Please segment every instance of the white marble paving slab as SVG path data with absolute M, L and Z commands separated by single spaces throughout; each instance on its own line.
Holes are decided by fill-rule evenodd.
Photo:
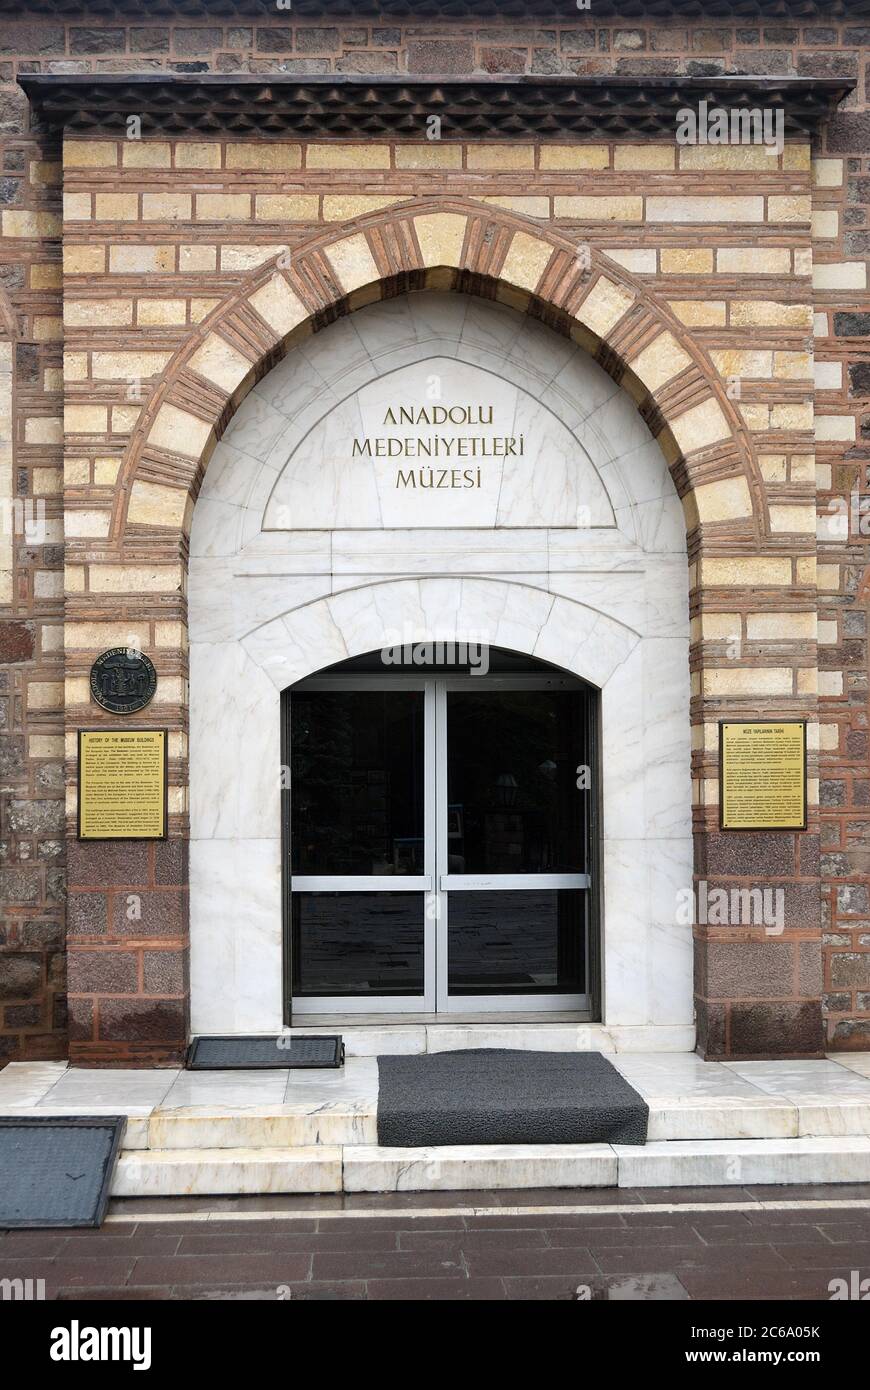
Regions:
M 857 1053 L 836 1053 L 828 1055 L 828 1060 L 860 1075 L 870 1078 L 870 1052 L 859 1052 Z
M 765 1092 L 782 1096 L 801 1104 L 821 1104 L 843 1100 L 863 1100 L 870 1105 L 870 1079 L 826 1060 L 796 1060 L 784 1059 L 773 1061 L 724 1062 L 722 1066 Z
M 282 1105 L 287 1082 L 287 1072 L 283 1069 L 246 1070 L 185 1071 L 180 1073 L 162 1100 L 161 1109 L 211 1106 L 234 1107 Z
M 618 1186 L 623 1187 L 739 1186 L 759 1184 L 870 1182 L 870 1137 L 846 1137 L 771 1139 L 736 1141 L 689 1141 L 655 1142 L 639 1147 L 613 1145 L 618 1161 Z
M 65 1061 L 11 1062 L 0 1071 L 0 1112 L 5 1113 L 7 1106 L 35 1105 L 66 1072 L 68 1065 Z
M 46 1105 L 55 1108 L 70 1106 L 88 1107 L 92 1105 L 113 1107 L 123 1112 L 128 1105 L 150 1107 L 160 1103 L 180 1073 L 175 1069 L 127 1069 L 69 1068 L 42 1098 L 38 1103 L 39 1109 Z
M 611 1186 L 616 1183 L 617 1169 L 615 1153 L 609 1145 L 471 1145 L 427 1148 L 395 1148 L 360 1146 L 344 1149 L 344 1190 L 350 1192 L 445 1190 L 546 1187 Z
M 153 1150 L 186 1149 L 224 1149 L 236 1151 L 253 1148 L 293 1148 L 330 1145 L 372 1144 L 377 1142 L 377 1123 L 376 1102 L 331 1100 L 319 1104 L 268 1106 L 248 1106 L 241 1108 L 206 1106 L 154 1111 L 150 1120 L 148 1146 Z
M 121 1153 L 111 1189 L 113 1197 L 239 1194 L 323 1193 L 340 1191 L 342 1178 L 341 1148 L 323 1146 L 291 1149 L 171 1150 L 142 1153 Z

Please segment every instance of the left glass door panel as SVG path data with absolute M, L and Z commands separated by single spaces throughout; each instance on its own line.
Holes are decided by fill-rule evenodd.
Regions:
M 426 783 L 425 690 L 420 688 L 299 689 L 290 698 L 292 991 L 295 998 L 357 1002 L 360 1009 L 400 995 L 423 997 L 425 986 L 425 895 L 433 883 L 426 853 Z

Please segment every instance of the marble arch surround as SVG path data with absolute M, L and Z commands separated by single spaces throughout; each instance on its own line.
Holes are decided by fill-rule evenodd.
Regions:
M 397 631 L 415 630 L 439 641 L 488 634 L 491 643 L 548 660 L 587 679 L 602 691 L 604 1024 L 644 1029 L 651 1045 L 692 1047 L 692 927 L 675 923 L 676 891 L 692 884 L 688 590 L 685 520 L 665 459 L 631 401 L 582 348 L 512 309 L 465 295 L 423 292 L 371 304 L 297 345 L 246 397 L 214 452 L 194 514 L 190 564 L 191 1027 L 194 1032 L 267 1031 L 281 1027 L 281 914 L 278 768 L 281 690 L 330 663 L 384 646 Z M 262 521 L 276 478 L 301 439 L 343 395 L 395 366 L 439 355 L 455 358 L 511 380 L 542 403 L 575 436 L 578 458 L 602 480 L 612 507 L 612 523 L 579 530 L 530 526 L 428 530 L 267 530 Z M 245 760 L 226 756 L 244 742 Z M 237 902 L 237 883 L 246 883 L 245 902 Z

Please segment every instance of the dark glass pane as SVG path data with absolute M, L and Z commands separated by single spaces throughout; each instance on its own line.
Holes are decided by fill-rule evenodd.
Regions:
M 292 894 L 293 960 L 293 996 L 422 994 L 424 967 L 424 920 L 423 895 L 416 893 L 302 893 Z
M 303 691 L 292 694 L 290 714 L 291 744 L 291 805 L 292 873 L 316 875 L 403 875 L 423 873 L 423 691 Z
M 451 891 L 448 909 L 449 990 L 451 994 L 475 994 L 586 993 L 584 906 L 582 890 Z
M 585 872 L 586 817 L 590 792 L 577 787 L 577 766 L 588 761 L 584 746 L 584 693 L 574 690 L 503 691 L 449 692 L 448 697 L 448 871 L 454 874 L 481 873 Z

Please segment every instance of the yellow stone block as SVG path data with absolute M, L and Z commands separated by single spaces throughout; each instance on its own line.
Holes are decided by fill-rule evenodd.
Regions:
M 753 301 L 731 301 L 731 322 L 734 327 L 798 327 L 808 330 L 812 328 L 812 306 L 807 304 L 792 304 L 769 300 L 757 300 Z
M 123 245 L 112 245 L 109 250 L 109 269 L 111 273 L 126 274 L 149 274 L 172 273 L 175 269 L 175 249 L 173 245 L 150 246 Z
M 65 649 L 70 650 L 98 651 L 101 649 L 114 646 L 130 647 L 136 645 L 140 650 L 147 649 L 150 639 L 149 627 L 147 623 L 87 622 L 68 621 L 65 626 Z
M 52 444 L 62 442 L 63 430 L 63 422 L 59 417 L 39 416 L 25 418 L 25 443 L 40 444 Z
M 95 214 L 96 220 L 105 221 L 137 221 L 139 214 L 139 196 L 135 193 L 95 193 Z
M 726 306 L 724 301 L 714 300 L 670 300 L 669 305 L 676 316 L 685 324 L 692 327 L 715 327 L 724 326 L 726 322 Z
M 608 145 L 579 143 L 566 145 L 552 144 L 541 144 L 539 156 L 539 166 L 541 170 L 569 172 L 592 169 L 596 170 L 609 168 L 610 164 L 610 151 Z
M 286 335 L 308 317 L 307 311 L 301 301 L 292 291 L 283 276 L 276 274 L 263 286 L 250 296 L 249 303 L 278 336 Z
M 601 275 L 575 314 L 575 318 L 598 337 L 604 338 L 626 313 L 634 301 L 634 296 L 631 291 L 609 280 Z
M 664 145 L 649 143 L 642 144 L 616 144 L 614 148 L 614 170 L 642 171 L 673 170 L 675 166 L 675 150 L 672 144 Z
M 691 275 L 712 273 L 714 268 L 712 250 L 705 248 L 667 248 L 663 247 L 660 254 L 661 267 L 662 273 Z
M 225 245 L 221 247 L 221 270 L 247 271 L 262 265 L 271 260 L 280 253 L 287 251 L 286 243 L 264 243 L 245 245 Z
M 32 470 L 33 490 L 35 496 L 48 496 L 63 492 L 63 470 L 59 468 L 36 467 Z
M 728 437 L 730 433 L 728 422 L 715 398 L 710 397 L 678 417 L 671 426 L 674 437 L 683 455 L 706 448 Z
M 804 431 L 813 430 L 813 403 L 810 401 L 775 405 L 771 407 L 770 426 L 772 430 Z
M 349 221 L 407 200 L 391 196 L 383 196 L 343 194 L 323 197 L 323 217 L 325 221 Z
M 63 248 L 63 272 L 68 275 L 79 274 L 102 274 L 105 269 L 106 247 L 101 243 L 82 245 L 77 245 L 66 243 Z
M 106 406 L 90 405 L 79 405 L 67 404 L 64 410 L 64 428 L 67 433 L 105 433 L 108 425 L 108 411 Z
M 160 484 L 137 480 L 131 490 L 128 514 L 128 522 L 155 526 L 176 528 L 182 525 L 188 500 L 188 495 L 185 489 L 168 487 Z
M 159 374 L 171 358 L 172 352 L 143 350 L 144 351 L 95 351 L 92 356 L 93 380 L 147 380 Z
M 63 163 L 65 168 L 100 168 L 117 167 L 118 159 L 118 151 L 117 142 L 110 141 L 67 139 L 63 143 Z
M 735 520 L 751 516 L 752 512 L 752 501 L 746 477 L 739 476 L 715 481 L 699 485 L 693 490 L 699 518 L 702 524 Z
M 29 162 L 29 179 L 32 185 L 40 187 L 53 187 L 61 184 L 63 168 L 61 163 L 53 161 L 33 160 Z
M 56 263 L 39 263 L 30 265 L 30 288 L 35 291 L 43 290 L 58 289 L 62 287 L 62 264 Z
M 90 220 L 91 216 L 91 194 L 86 192 L 75 192 L 65 191 L 63 195 L 63 217 L 65 221 Z
M 189 360 L 189 367 L 230 395 L 253 369 L 253 363 L 217 333 L 211 333 Z
M 648 222 L 687 223 L 759 223 L 764 220 L 764 199 L 760 196 L 690 196 L 646 197 L 646 217 Z
M 643 222 L 643 198 L 635 196 L 566 195 L 554 197 L 554 217 L 559 218 L 568 218 L 586 221 L 594 221 Z
M 807 196 L 796 195 L 784 196 L 770 195 L 768 199 L 768 221 L 772 223 L 809 223 L 812 209 L 811 198 Z
M 325 254 L 337 277 L 340 288 L 346 293 L 350 292 L 379 279 L 377 267 L 364 234 L 360 233 L 334 243 L 325 249 Z
M 703 587 L 729 587 L 764 588 L 790 585 L 792 580 L 791 563 L 789 557 L 713 557 L 703 558 L 700 563 L 700 580 Z
M 776 351 L 773 356 L 773 368 L 775 377 L 789 380 L 809 378 L 813 377 L 813 358 L 810 353 L 793 351 Z
M 27 708 L 36 710 L 55 709 L 62 708 L 64 701 L 64 687 L 63 682 L 52 682 L 30 681 L 27 685 Z
M 62 222 L 60 217 L 54 213 L 46 211 L 3 210 L 2 216 L 2 236 L 12 238 L 38 239 L 59 237 L 62 233 Z
M 122 156 L 122 165 L 126 168 L 169 168 L 171 164 L 171 149 L 168 142 L 154 141 L 126 140 L 121 144 Z
M 807 142 L 798 144 L 789 144 L 784 147 L 782 158 L 782 164 L 783 170 L 794 171 L 809 171 L 811 167 L 811 147 Z
M 453 268 L 460 267 L 467 222 L 467 218 L 459 214 L 449 213 L 441 213 L 415 217 L 414 225 L 424 267 L 446 266 Z
M 814 502 L 804 504 L 770 504 L 769 509 L 771 532 L 775 534 L 792 533 L 815 535 L 816 529 L 816 510 Z
M 90 483 L 90 464 L 87 458 L 68 457 L 64 459 L 64 483 L 69 486 L 84 486 Z
M 181 566 L 176 564 L 151 566 L 145 565 L 91 564 L 89 568 L 90 591 L 96 593 L 128 593 L 142 595 L 183 591 L 183 575 Z
M 107 510 L 73 510 L 68 507 L 65 512 L 64 519 L 64 533 L 67 538 L 96 539 L 106 538 L 109 534 L 111 522 L 111 512 Z
M 141 405 L 132 405 L 112 406 L 111 417 L 111 434 L 129 434 L 136 427 L 141 411 Z
M 746 618 L 746 635 L 750 642 L 813 642 L 816 637 L 816 613 L 747 613 Z
M 787 478 L 787 461 L 785 455 L 760 455 L 758 461 L 763 480 L 771 482 L 785 482 Z
M 737 376 L 743 378 L 769 378 L 772 373 L 772 354 L 770 350 L 711 349 L 710 356 L 721 377 Z
M 721 273 L 748 274 L 768 274 L 789 275 L 791 268 L 791 254 L 789 248 L 769 247 L 724 247 L 717 250 L 717 270 Z
M 500 170 L 504 171 L 521 170 L 532 170 L 534 166 L 534 146 L 506 142 L 502 144 L 470 144 L 467 149 L 467 166 L 469 170 Z
M 277 221 L 293 220 L 308 221 L 317 221 L 319 196 L 310 194 L 260 194 L 255 196 L 255 216 L 256 220 Z M 223 249 L 222 256 L 223 265 L 227 248 Z
M 99 486 L 115 486 L 120 466 L 120 459 L 98 458 L 94 464 L 94 483 Z
M 519 232 L 514 235 L 500 273 L 501 278 L 528 291 L 534 291 L 552 257 L 552 247 L 538 238 L 523 232 Z
M 543 196 L 501 195 L 487 195 L 477 200 L 485 204 L 502 208 L 531 218 L 550 219 L 550 202 L 549 197 Z
M 793 675 L 791 667 L 753 668 L 739 668 L 732 666 L 727 668 L 707 668 L 703 673 L 703 694 L 712 698 L 727 696 L 762 696 L 791 695 L 793 686 Z
M 226 169 L 278 172 L 301 169 L 301 147 L 297 144 L 275 143 L 262 141 L 254 143 L 229 143 L 226 147 Z
M 187 301 L 182 299 L 142 299 L 137 300 L 137 322 L 143 326 L 174 326 L 186 324 L 187 316 Z
M 700 614 L 701 637 L 705 640 L 739 640 L 741 629 L 740 614 L 711 612 L 705 611 Z
M 328 144 L 312 144 L 306 148 L 306 168 L 311 169 L 359 169 L 366 170 L 390 168 L 390 146 L 383 144 L 361 144 L 336 142 Z
M 193 459 L 199 459 L 209 438 L 211 431 L 210 424 L 170 403 L 163 403 L 151 428 L 148 438 L 152 447 L 165 449 Z
M 692 360 L 670 332 L 663 332 L 627 365 L 652 394 L 674 377 L 691 366 Z
M 191 194 L 176 192 L 164 192 L 162 193 L 144 193 L 142 199 L 142 216 L 144 221 L 188 221 L 191 217 Z M 199 208 L 200 198 L 212 196 L 219 197 L 223 195 L 198 195 L 197 202 Z M 243 201 L 247 207 L 249 201 L 247 195 L 243 195 Z
M 433 141 L 426 144 L 396 145 L 395 150 L 396 168 L 401 169 L 415 170 L 438 169 L 456 170 L 462 168 L 462 146 L 458 144 L 449 144 Z
M 250 220 L 251 215 L 251 196 L 247 193 L 229 194 L 205 193 L 196 195 L 196 220 L 204 221 Z
M 217 249 L 216 245 L 180 245 L 179 250 L 179 273 L 205 273 L 214 271 L 216 267 Z
M 686 145 L 680 148 L 680 169 L 687 171 L 753 171 L 776 174 L 777 170 L 777 159 L 775 147 L 758 144 Z
M 198 142 L 197 141 L 177 141 L 175 148 L 175 169 L 219 169 L 221 165 L 221 153 L 222 147 L 219 142 Z

